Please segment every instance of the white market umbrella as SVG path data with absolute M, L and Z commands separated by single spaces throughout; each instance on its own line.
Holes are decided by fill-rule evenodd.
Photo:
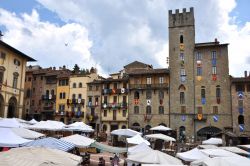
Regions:
M 124 136 L 128 137 L 132 137 L 138 134 L 140 135 L 142 134 L 134 130 L 130 129 L 116 129 L 118 130 L 114 130 L 110 133 L 113 135 Z
M 157 126 L 152 128 L 150 128 L 150 130 L 161 131 L 167 131 L 172 130 L 172 129 L 162 125 Z
M 143 143 L 136 145 L 132 147 L 130 147 L 129 146 L 128 151 L 129 156 L 130 154 L 134 154 L 146 151 L 150 150 L 154 150 L 150 148 L 147 144 Z
M 210 157 L 229 157 L 240 156 L 236 154 L 222 149 L 217 148 L 219 149 L 204 149 L 200 150 L 201 152 Z
M 176 156 L 177 157 L 185 161 L 190 162 L 197 160 L 204 159 L 204 158 L 208 158 L 208 156 L 201 152 L 199 149 L 195 148 L 193 149 L 185 152 L 179 153 L 177 153 Z
M 240 156 L 236 156 L 232 157 L 232 156 L 230 157 L 220 157 L 208 158 L 200 160 L 195 161 L 190 164 L 192 166 L 249 166 L 250 164 L 250 159 L 249 159 L 245 157 Z
M 90 132 L 94 132 L 94 128 L 93 130 L 92 127 L 82 122 L 75 122 L 75 123 L 68 125 L 64 127 L 64 130 L 73 131 Z
M 164 153 L 157 150 L 147 150 L 149 151 L 144 151 L 139 153 L 128 155 L 128 156 L 127 160 L 131 162 L 141 163 L 148 164 L 164 164 L 168 165 L 169 164 L 182 165 L 182 164 L 181 160 L 178 159 L 169 155 Z
M 31 147 L 25 147 L 20 148 L 15 148 L 11 149 L 8 151 L 4 152 L 0 152 L 0 165 L 7 166 L 15 165 L 18 166 L 46 166 L 44 165 L 50 166 L 54 166 L 52 165 L 59 166 L 75 166 L 79 165 L 82 161 L 82 157 L 77 156 L 70 153 L 67 153 L 60 150 L 46 148 L 36 147 L 37 148 Z
M 9 128 L 0 128 L 0 147 L 19 147 L 21 144 L 30 142 L 32 140 L 25 139 L 21 137 L 16 134 Z
M 138 144 L 136 145 L 143 143 L 144 143 L 148 145 L 150 145 L 150 143 L 148 141 L 141 137 L 142 136 L 138 134 L 130 138 L 127 138 L 127 142 L 130 144 Z
M 237 147 L 218 147 L 227 151 L 229 151 L 233 153 L 244 155 L 249 156 L 250 154 L 250 153 L 244 150 Z
M 3 118 L 1 119 L 0 120 L 0 127 L 5 128 L 16 128 L 23 127 L 23 123 L 22 125 L 16 118 Z
M 31 120 L 27 122 L 30 124 L 35 124 L 39 122 L 34 119 Z
M 202 144 L 207 145 L 221 145 L 223 141 L 222 140 L 221 138 L 210 138 L 210 139 L 203 141 L 202 140 Z
M 43 130 L 56 131 L 62 130 L 65 125 L 63 122 L 48 120 L 46 121 L 41 121 L 33 125 L 29 126 L 27 126 L 27 128 L 39 130 Z
M 28 139 L 33 139 L 31 140 L 36 139 L 37 139 L 41 137 L 44 137 L 45 135 L 41 133 L 27 129 L 23 128 L 11 128 L 12 131 L 17 135 L 23 138 Z
M 165 141 L 172 142 L 172 141 L 176 141 L 177 140 L 169 136 L 162 134 L 148 134 L 150 135 L 145 135 L 146 138 L 160 139 Z
M 95 140 L 81 135 L 76 134 L 74 135 L 73 135 L 61 138 L 60 140 L 65 140 L 63 141 L 69 142 L 73 144 L 77 147 L 80 148 L 84 148 L 90 146 L 94 141 L 95 143 Z

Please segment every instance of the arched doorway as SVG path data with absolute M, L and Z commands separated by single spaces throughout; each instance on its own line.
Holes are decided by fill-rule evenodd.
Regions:
M 146 124 L 145 129 L 144 133 L 145 132 L 144 134 L 149 134 L 150 132 L 150 128 L 153 128 L 149 125 L 147 125 Z
M 201 128 L 197 133 L 198 138 L 199 137 L 202 137 L 204 139 L 208 139 L 212 137 L 212 136 L 221 132 L 222 130 L 216 127 L 212 126 L 208 126 L 208 127 Z
M 122 125 L 122 129 L 126 129 L 126 125 Z
M 140 124 L 138 123 L 133 123 L 133 125 L 131 127 L 132 129 L 137 131 L 140 132 Z
M 17 101 L 17 100 L 14 96 L 10 98 L 8 103 L 8 107 L 7 118 L 19 117 L 18 116 Z
M 2 95 L 0 93 L 0 117 L 4 117 L 4 99 Z
M 179 129 L 179 138 L 180 142 L 185 142 L 186 139 L 185 128 L 184 126 L 180 126 Z

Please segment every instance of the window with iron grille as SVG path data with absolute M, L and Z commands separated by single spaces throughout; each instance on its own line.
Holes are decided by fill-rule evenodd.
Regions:
M 184 92 L 180 92 L 180 104 L 185 104 L 185 93 Z
M 164 114 L 164 107 L 163 106 L 159 106 L 159 114 Z
M 139 114 L 139 106 L 134 106 L 134 114 Z
M 196 58 L 197 62 L 198 60 L 202 60 L 202 56 L 201 52 L 197 52 L 196 54 Z
M 218 106 L 213 106 L 213 114 L 218 115 Z
M 217 86 L 216 87 L 216 97 L 219 98 L 221 97 L 221 90 L 219 85 Z
M 212 51 L 211 53 L 211 57 L 212 59 L 216 59 L 216 51 Z
M 146 114 L 151 114 L 151 106 L 147 106 L 146 109 Z

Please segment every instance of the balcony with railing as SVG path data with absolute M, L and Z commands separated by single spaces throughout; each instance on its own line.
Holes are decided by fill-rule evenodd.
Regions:
M 79 104 L 84 105 L 85 101 L 84 99 L 67 99 L 67 105 L 74 105 Z
M 129 85 L 130 89 L 168 89 L 169 87 L 170 86 L 166 83 L 162 84 L 131 84 Z
M 41 99 L 42 97 L 42 100 L 56 100 L 56 95 L 50 95 L 52 94 L 48 95 L 42 95 Z
M 110 108 L 117 109 L 127 109 L 128 105 L 126 102 L 121 102 L 123 103 L 102 103 L 102 108 L 105 109 L 109 108 L 110 110 Z
M 102 94 L 105 95 L 120 94 L 126 94 L 130 91 L 129 90 L 125 88 L 120 88 L 122 89 L 102 89 Z

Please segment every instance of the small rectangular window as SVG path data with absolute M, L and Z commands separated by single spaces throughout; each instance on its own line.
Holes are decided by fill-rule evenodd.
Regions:
M 6 57 L 6 53 L 2 52 L 1 51 L 0 57 L 1 59 L 5 59 Z
M 108 104 L 107 103 L 108 99 L 107 101 L 108 97 L 106 96 L 104 96 L 104 103 Z
M 200 107 L 197 107 L 197 110 L 198 114 L 202 114 L 202 107 L 198 106 Z
M 163 84 L 164 82 L 164 77 L 159 77 L 159 84 Z
M 218 114 L 218 106 L 213 106 L 213 114 L 219 115 Z
M 201 76 L 202 74 L 202 68 L 201 67 L 197 67 L 197 76 Z
M 147 77 L 147 84 L 151 84 L 151 77 Z
M 146 92 L 146 99 L 151 99 L 152 97 L 152 91 L 148 90 Z
M 180 53 L 180 60 L 183 61 L 184 61 L 184 53 Z
M 126 117 L 127 111 L 125 110 L 124 109 L 122 113 L 123 117 Z
M 13 76 L 13 88 L 17 88 L 18 77 L 17 76 Z
M 216 59 L 216 51 L 212 51 L 211 53 L 211 57 L 212 59 Z
M 159 114 L 164 114 L 164 107 L 163 106 L 159 106 Z
M 217 74 L 217 69 L 214 65 L 212 68 L 212 74 Z
M 113 96 L 113 103 L 117 103 L 117 96 Z
M 107 117 L 107 110 L 104 110 L 104 117 Z
M 198 60 L 202 60 L 202 56 L 201 52 L 197 52 L 196 54 L 196 58 L 197 62 Z
M 186 76 L 185 69 L 183 67 L 180 71 L 180 75 L 182 76 Z
M 139 106 L 134 106 L 134 114 L 139 114 Z
M 181 106 L 181 114 L 186 114 L 186 106 Z
M 117 83 L 114 83 L 113 86 L 114 89 L 117 89 L 118 86 Z
M 205 98 L 205 89 L 203 87 L 201 90 L 201 98 Z
M 180 104 L 185 104 L 185 93 L 184 92 L 180 92 Z

